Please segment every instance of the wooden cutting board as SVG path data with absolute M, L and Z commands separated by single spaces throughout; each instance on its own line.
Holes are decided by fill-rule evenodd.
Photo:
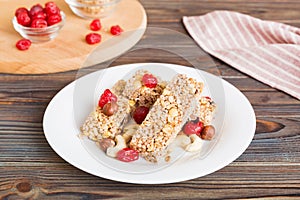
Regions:
M 137 0 L 122 0 L 117 7 L 113 14 L 100 20 L 102 23 L 102 28 L 99 32 L 102 36 L 102 42 L 95 45 L 88 45 L 85 41 L 85 35 L 91 32 L 89 25 L 92 20 L 79 18 L 74 14 L 63 0 L 53 0 L 66 14 L 66 21 L 65 25 L 61 30 L 59 34 L 54 40 L 43 43 L 33 43 L 28 51 L 20 51 L 15 47 L 15 43 L 22 38 L 13 28 L 12 21 L 15 11 L 19 7 L 30 7 L 37 3 L 43 4 L 50 0 L 0 0 L 0 11 L 1 15 L 0 20 L 0 73 L 34 74 L 38 74 L 59 72 L 77 69 L 106 61 L 123 53 L 137 43 L 142 36 L 146 27 L 147 20 L 144 8 Z M 126 31 L 120 36 L 112 36 L 109 32 L 110 26 L 119 24 Z M 94 54 L 90 55 L 91 51 Z

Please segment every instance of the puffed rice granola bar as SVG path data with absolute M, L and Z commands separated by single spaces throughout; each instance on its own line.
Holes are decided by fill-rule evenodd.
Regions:
M 114 114 L 111 116 L 107 116 L 102 112 L 100 107 L 99 106 L 92 112 L 90 114 L 87 118 L 84 124 L 82 125 L 81 130 L 82 133 L 90 138 L 91 140 L 98 141 L 104 138 L 109 138 L 114 139 L 116 135 L 120 134 L 122 130 L 123 125 L 127 122 L 128 117 L 130 114 L 130 108 L 129 104 L 128 99 L 121 96 L 117 96 L 118 98 L 117 103 L 118 107 L 118 111 Z
M 98 141 L 104 138 L 109 138 L 114 139 L 116 135 L 121 134 L 124 124 L 127 122 L 134 105 L 152 106 L 156 100 L 161 94 L 163 90 L 164 86 L 159 84 L 154 88 L 148 88 L 142 85 L 141 81 L 144 74 L 150 74 L 150 72 L 143 70 L 139 70 L 127 81 L 121 80 L 116 83 L 112 88 L 112 92 L 118 97 L 117 106 L 118 104 L 118 111 L 111 116 L 107 116 L 102 112 L 101 108 L 97 107 L 93 112 L 92 111 L 81 128 L 81 132 L 92 140 Z
M 142 106 L 151 107 L 162 93 L 164 88 L 165 88 L 166 83 L 162 81 L 157 76 L 158 82 L 158 83 L 155 88 L 150 88 L 143 85 L 142 81 L 142 77 L 146 74 L 151 74 L 149 71 L 145 70 L 139 70 L 135 72 L 135 73 L 126 83 L 126 85 L 122 94 L 124 96 L 130 100 L 130 102 L 131 106 L 135 105 L 136 106 Z
M 134 134 L 130 143 L 130 147 L 139 151 L 140 155 L 150 162 L 157 162 L 166 155 L 168 145 L 175 139 L 175 138 L 188 118 L 194 111 L 196 108 L 203 88 L 203 84 L 196 81 L 195 79 L 189 78 L 182 74 L 179 74 L 171 80 L 171 82 L 167 85 L 162 94 L 156 101 L 143 122 Z

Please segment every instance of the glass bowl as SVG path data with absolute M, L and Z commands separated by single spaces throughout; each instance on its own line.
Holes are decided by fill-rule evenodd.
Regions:
M 32 42 L 36 43 L 49 41 L 55 38 L 59 33 L 59 32 L 64 25 L 66 16 L 65 16 L 64 12 L 60 11 L 61 16 L 62 20 L 58 23 L 44 28 L 33 28 L 20 25 L 17 21 L 16 17 L 14 17 L 12 21 L 13 23 L 14 29 L 23 37 L 30 40 Z
M 98 18 L 102 18 L 108 16 L 114 12 L 116 5 L 121 1 L 119 0 L 65 0 L 65 1 L 69 6 L 73 13 L 80 17 L 89 19 Z

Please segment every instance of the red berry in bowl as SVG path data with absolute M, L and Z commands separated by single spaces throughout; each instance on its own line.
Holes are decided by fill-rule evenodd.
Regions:
M 125 148 L 123 149 L 119 151 L 118 151 L 117 155 L 117 159 L 124 162 L 131 162 L 137 160 L 139 157 L 139 152 L 136 150 L 129 148 Z
M 57 14 L 52 15 L 48 16 L 47 22 L 49 26 L 53 25 L 58 23 L 62 20 L 61 15 Z
M 29 48 L 31 45 L 31 41 L 27 39 L 22 39 L 18 41 L 17 40 L 16 46 L 18 49 L 23 51 L 24 50 L 30 49 Z
M 60 13 L 60 10 L 57 5 L 53 2 L 47 2 L 45 5 L 45 11 L 48 16 L 55 15 Z
M 89 44 L 93 44 L 100 43 L 101 41 L 101 35 L 97 33 L 90 33 L 86 35 L 86 39 L 85 37 L 87 43 Z
M 114 25 L 116 26 L 112 26 L 110 30 L 110 33 L 113 35 L 120 35 L 123 31 L 123 29 L 118 25 Z
M 41 19 L 45 20 L 47 16 L 46 17 L 46 13 L 42 12 L 40 12 L 30 18 L 33 20 L 36 19 Z
M 46 2 L 45 4 L 45 8 L 49 7 L 53 7 L 51 8 L 56 7 L 57 7 L 56 3 L 51 1 L 50 2 Z
M 33 5 L 29 11 L 29 16 L 32 17 L 36 15 L 41 12 L 43 12 L 43 7 L 39 4 L 35 4 L 37 5 Z
M 94 19 L 90 24 L 90 29 L 93 31 L 99 31 L 100 30 L 102 26 L 101 27 L 101 23 L 99 19 Z
M 21 12 L 25 12 L 25 13 L 29 14 L 29 10 L 28 12 L 27 8 L 23 7 L 18 8 L 15 12 L 15 16 L 17 17 L 19 13 L 20 14 Z
M 145 74 L 142 78 L 143 85 L 144 85 L 149 88 L 155 88 L 157 84 L 157 82 L 158 82 L 156 77 L 151 74 Z
M 106 89 L 100 97 L 98 104 L 99 107 L 102 108 L 104 107 L 104 105 L 110 102 L 117 102 L 117 98 L 116 95 L 115 95 L 108 89 Z
M 138 106 L 134 111 L 132 115 L 133 118 L 137 124 L 141 124 L 143 122 L 147 115 L 149 111 L 149 108 L 144 106 Z
M 20 25 L 25 26 L 29 26 L 31 22 L 31 18 L 30 18 L 28 13 L 26 12 L 20 12 L 17 16 L 17 21 Z
M 31 27 L 34 28 L 43 28 L 47 27 L 47 21 L 43 19 L 34 19 L 31 24 Z
M 196 122 L 190 121 L 186 123 L 183 129 L 183 132 L 187 135 L 195 134 L 199 136 L 200 135 L 202 130 L 204 126 L 202 122 L 198 121 L 200 122 Z

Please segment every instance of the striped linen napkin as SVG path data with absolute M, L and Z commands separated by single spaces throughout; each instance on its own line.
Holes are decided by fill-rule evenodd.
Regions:
M 235 68 L 255 78 L 260 81 L 300 99 L 300 28 L 294 27 L 280 23 L 268 21 L 264 21 L 247 15 L 229 11 L 215 11 L 202 16 L 183 17 L 183 22 L 187 30 L 197 43 L 208 53 L 220 59 Z

